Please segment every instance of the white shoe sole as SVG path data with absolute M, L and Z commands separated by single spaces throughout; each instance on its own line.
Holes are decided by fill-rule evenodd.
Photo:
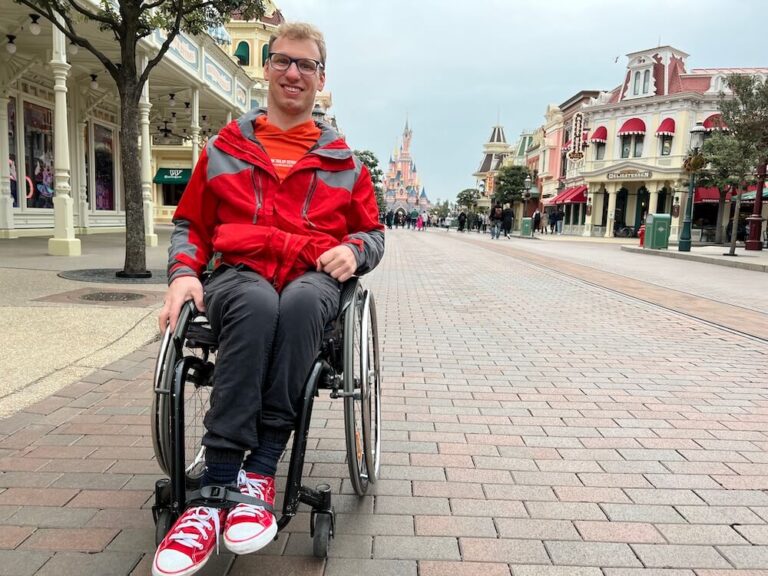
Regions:
M 233 542 L 228 539 L 225 532 L 223 539 L 226 548 L 231 552 L 238 555 L 243 555 L 253 553 L 263 548 L 273 541 L 277 533 L 277 525 L 275 521 L 271 527 L 255 537 L 250 539 L 238 542 Z
M 168 572 L 160 570 L 156 565 L 153 559 L 152 570 L 152 576 L 190 576 L 201 570 L 205 566 L 207 562 L 213 554 L 213 549 L 210 554 L 199 564 L 197 566 L 193 566 L 183 571 Z

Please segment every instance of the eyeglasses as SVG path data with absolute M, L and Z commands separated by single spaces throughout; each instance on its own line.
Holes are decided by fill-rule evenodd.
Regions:
M 325 66 L 317 60 L 306 58 L 292 58 L 286 55 L 278 53 L 269 53 L 268 61 L 271 67 L 278 71 L 286 71 L 290 68 L 291 64 L 295 63 L 299 72 L 304 75 L 311 75 L 317 72 L 318 69 L 323 70 Z

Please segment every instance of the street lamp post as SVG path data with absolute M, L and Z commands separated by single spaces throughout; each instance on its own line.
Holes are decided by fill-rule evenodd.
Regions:
M 527 217 L 527 203 L 531 195 L 530 191 L 532 184 L 531 180 L 530 175 L 527 175 L 525 179 L 523 184 L 524 188 L 523 196 L 524 202 L 524 209 L 523 214 L 521 220 L 521 234 L 522 232 L 522 228 L 523 224 L 522 223 L 523 219 Z
M 697 122 L 695 126 L 690 130 L 691 138 L 691 146 L 692 152 L 686 160 L 683 167 L 690 173 L 689 184 L 689 192 L 686 203 L 686 209 L 684 217 L 683 226 L 678 243 L 678 251 L 685 252 L 690 252 L 691 248 L 691 226 L 695 188 L 695 179 L 697 170 L 700 168 L 701 160 L 699 156 L 699 151 L 703 141 L 704 134 L 706 130 L 701 122 Z

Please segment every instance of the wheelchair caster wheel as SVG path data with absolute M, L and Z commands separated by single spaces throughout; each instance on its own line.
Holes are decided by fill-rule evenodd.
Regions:
M 333 536 L 333 529 L 332 514 L 319 512 L 314 515 L 313 550 L 313 555 L 317 558 L 327 558 L 329 548 L 330 540 Z
M 155 541 L 158 547 L 164 538 L 173 526 L 175 519 L 170 509 L 165 509 L 158 512 L 155 527 Z

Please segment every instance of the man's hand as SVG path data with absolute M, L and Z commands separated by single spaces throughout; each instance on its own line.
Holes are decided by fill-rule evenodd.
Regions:
M 353 250 L 348 246 L 342 244 L 323 253 L 318 259 L 316 264 L 318 272 L 325 272 L 341 283 L 352 277 L 357 268 L 356 259 Z
M 175 330 L 176 324 L 183 304 L 188 300 L 192 299 L 195 305 L 200 312 L 204 311 L 203 294 L 202 284 L 198 278 L 193 276 L 182 276 L 175 279 L 169 286 L 166 292 L 164 300 L 164 305 L 159 314 L 159 327 L 162 334 L 169 323 L 171 331 Z

